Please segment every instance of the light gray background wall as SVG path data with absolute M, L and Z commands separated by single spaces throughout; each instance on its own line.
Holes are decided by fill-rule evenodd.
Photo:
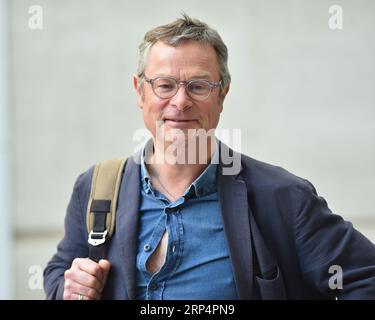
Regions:
M 224 106 L 220 128 L 240 128 L 242 133 L 242 152 L 261 160 L 279 165 L 313 182 L 321 196 L 326 198 L 332 210 L 350 220 L 367 236 L 375 241 L 375 219 L 372 200 L 375 187 L 375 89 L 374 36 L 375 22 L 375 1 L 287 0 L 283 1 L 247 0 L 218 1 L 214 0 L 167 1 L 31 0 L 10 0 L 10 99 L 12 160 L 11 179 L 12 230 L 15 250 L 13 285 L 16 293 L 9 298 L 43 298 L 44 294 L 31 279 L 47 263 L 63 233 L 63 219 L 75 178 L 92 164 L 103 159 L 131 154 L 139 142 L 133 140 L 133 133 L 143 125 L 132 87 L 132 76 L 136 68 L 138 44 L 150 28 L 172 21 L 183 11 L 206 22 L 218 30 L 229 48 L 229 65 L 233 79 L 230 93 Z M 344 9 L 344 30 L 331 30 L 328 26 L 328 8 L 335 3 Z M 28 25 L 30 5 L 40 5 L 43 9 L 43 30 L 31 30 Z

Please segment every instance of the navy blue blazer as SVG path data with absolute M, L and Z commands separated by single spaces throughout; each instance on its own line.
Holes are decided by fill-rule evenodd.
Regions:
M 337 295 L 338 299 L 375 299 L 375 246 L 349 223 L 331 212 L 325 200 L 317 194 L 312 184 L 294 175 L 279 167 L 261 162 L 241 154 L 241 168 L 239 173 L 234 175 L 222 175 L 225 164 L 220 161 L 217 174 L 218 190 L 225 233 L 233 269 L 236 287 L 240 299 L 334 299 Z M 102 299 L 135 299 L 135 276 L 137 241 L 138 211 L 140 200 L 140 152 L 129 158 L 122 179 L 117 211 L 116 230 L 109 247 L 108 258 L 112 265 L 107 282 L 102 294 Z M 94 166 L 77 178 L 65 219 L 65 234 L 58 246 L 56 254 L 52 257 L 44 271 L 44 287 L 48 299 L 61 299 L 63 295 L 64 275 L 65 270 L 69 269 L 74 258 L 88 256 L 86 221 L 86 211 Z M 329 284 L 335 274 L 330 272 L 330 266 L 341 266 L 343 273 L 343 282 L 342 289 L 331 289 Z M 228 148 L 225 152 L 234 152 L 224 144 L 220 142 L 220 152 Z

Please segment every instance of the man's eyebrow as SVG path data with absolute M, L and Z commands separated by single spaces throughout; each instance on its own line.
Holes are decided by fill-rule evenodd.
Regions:
M 192 78 L 195 79 L 208 79 L 212 76 L 210 74 L 206 73 L 201 73 L 203 74 L 198 74 L 193 76 Z
M 207 73 L 201 73 L 194 75 L 188 79 L 186 80 L 195 79 L 204 79 L 209 80 L 211 78 L 211 74 Z M 159 73 L 161 74 L 156 74 L 152 77 L 154 78 L 161 77 L 169 77 L 174 78 L 178 80 L 178 79 L 173 76 L 169 74 Z
M 193 76 L 189 78 L 192 79 L 199 79 L 211 81 L 213 78 L 212 74 L 208 73 L 199 73 L 194 75 Z

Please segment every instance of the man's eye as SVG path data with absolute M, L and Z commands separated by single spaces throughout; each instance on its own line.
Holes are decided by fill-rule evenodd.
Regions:
M 158 83 L 157 85 L 157 89 L 160 90 L 166 91 L 169 90 L 173 90 L 174 86 L 173 84 L 169 83 Z
M 193 92 L 199 92 L 207 90 L 208 87 L 206 83 L 191 83 L 190 88 Z

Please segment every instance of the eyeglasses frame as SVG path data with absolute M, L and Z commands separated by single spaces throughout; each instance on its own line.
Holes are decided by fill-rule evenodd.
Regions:
M 148 78 L 144 75 L 142 75 L 142 77 L 146 82 L 150 84 L 154 93 L 158 98 L 163 99 L 170 99 L 174 97 L 177 93 L 181 85 L 184 85 L 187 93 L 190 98 L 194 100 L 201 101 L 208 99 L 212 92 L 214 88 L 221 86 L 222 86 L 222 79 L 218 82 L 211 82 L 205 79 L 200 79 L 182 80 L 178 80 L 172 77 L 164 76 L 166 77 L 158 77 L 150 79 Z M 154 86 L 154 82 L 160 79 L 167 79 L 175 81 L 178 87 L 177 88 L 176 92 L 170 97 L 164 98 L 159 96 L 155 91 Z M 192 97 L 189 90 L 187 90 L 189 84 L 196 81 L 202 81 L 208 83 L 209 87 L 210 87 L 210 91 L 207 96 L 202 99 L 197 99 Z

